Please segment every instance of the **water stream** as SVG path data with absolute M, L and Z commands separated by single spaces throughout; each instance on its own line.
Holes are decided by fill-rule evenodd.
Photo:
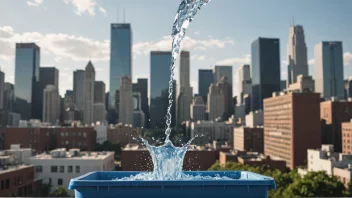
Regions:
M 170 69 L 169 93 L 168 97 L 169 101 L 166 117 L 166 132 L 165 130 L 166 137 L 164 145 L 158 147 L 150 145 L 147 140 L 141 138 L 142 142 L 147 148 L 151 155 L 154 167 L 153 172 L 143 173 L 125 178 L 117 179 L 120 180 L 206 180 L 213 179 L 217 180 L 222 179 L 228 180 L 232 178 L 218 176 L 214 177 L 204 176 L 193 176 L 185 174 L 182 170 L 183 166 L 183 160 L 189 146 L 194 138 L 188 141 L 189 142 L 181 147 L 175 147 L 170 140 L 171 128 L 170 129 L 172 115 L 171 114 L 171 109 L 173 101 L 172 95 L 174 90 L 173 86 L 174 76 L 175 62 L 180 52 L 180 46 L 189 25 L 192 21 L 194 17 L 201 8 L 207 4 L 211 0 L 182 0 L 182 1 L 177 11 L 171 34 L 173 39 L 172 46 L 172 57 Z

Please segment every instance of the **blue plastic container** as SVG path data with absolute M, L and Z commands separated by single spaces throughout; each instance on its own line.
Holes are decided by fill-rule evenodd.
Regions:
M 235 197 L 238 198 L 242 197 L 247 198 L 260 198 L 268 197 L 268 190 L 276 188 L 275 182 L 272 178 L 249 172 L 231 171 L 214 172 L 206 171 L 198 172 L 193 171 L 189 172 L 184 172 L 185 174 L 194 175 L 210 176 L 215 177 L 216 175 L 229 177 L 236 180 L 201 180 L 183 181 L 179 180 L 171 181 L 117 181 L 113 179 L 127 177 L 141 173 L 139 172 L 93 172 L 70 180 L 69 190 L 75 190 L 75 197 L 78 198 L 117 198 L 121 197 L 126 198 L 147 198 L 151 197 L 156 198 L 183 198 L 187 197 L 198 198 Z

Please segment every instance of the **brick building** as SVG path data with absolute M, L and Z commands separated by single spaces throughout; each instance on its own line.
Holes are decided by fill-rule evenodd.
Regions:
M 334 99 L 331 101 L 325 101 L 320 103 L 320 116 L 322 123 L 322 144 L 333 144 L 336 152 L 342 152 L 342 133 L 341 126 L 342 122 L 349 122 L 352 117 L 352 102 L 344 101 L 335 101 Z
M 96 132 L 93 127 L 43 127 L 33 128 L 27 127 L 25 128 L 7 128 L 5 132 L 5 148 L 9 149 L 11 144 L 20 144 L 24 148 L 31 148 L 39 152 L 51 150 L 58 148 L 67 148 L 65 149 L 78 148 L 87 151 L 92 151 L 95 149 L 96 141 Z
M 34 180 L 34 166 L 24 165 L 14 165 L 12 166 L 7 166 L 7 168 L 2 167 L 0 170 L 0 197 L 12 197 L 14 196 L 25 197 L 40 196 L 41 186 L 41 180 Z
M 128 144 L 132 143 L 136 143 L 136 139 L 135 141 L 134 138 L 138 138 L 140 135 L 140 130 L 139 128 L 135 128 L 131 126 L 119 124 L 108 128 L 107 133 L 107 140 L 113 143 L 119 142 L 122 147 L 123 147 Z
M 352 120 L 349 122 L 342 123 L 342 152 L 345 153 L 352 154 Z
M 238 128 L 234 128 L 234 136 L 233 134 L 234 142 L 234 148 L 235 150 L 246 151 L 250 151 L 262 153 L 264 152 L 264 141 L 263 137 L 264 135 L 264 131 L 263 127 L 250 128 L 248 127 L 242 127 Z
M 312 148 L 312 149 L 319 148 L 321 144 L 321 140 L 320 107 L 320 95 L 317 93 L 294 93 L 290 92 L 290 93 L 273 94 L 273 98 L 268 98 L 264 100 L 264 154 L 286 161 L 286 166 L 292 169 L 300 165 L 304 165 L 307 158 L 307 149 Z

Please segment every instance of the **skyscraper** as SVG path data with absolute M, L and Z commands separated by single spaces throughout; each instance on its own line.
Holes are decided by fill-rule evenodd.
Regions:
M 251 106 L 253 111 L 257 110 L 262 109 L 263 105 L 263 99 L 270 97 L 272 97 L 272 93 L 280 91 L 280 74 L 280 46 L 279 39 L 265 38 L 260 38 L 260 37 L 252 43 L 251 47 L 252 69 L 252 96 L 251 98 L 252 102 Z
M 79 111 L 83 112 L 85 103 L 84 99 L 85 87 L 84 81 L 85 75 L 85 71 L 83 70 L 76 70 L 75 72 L 74 70 L 73 88 L 73 97 L 74 103 L 79 110 Z M 83 116 L 84 115 L 80 116 L 83 117 Z
M 74 108 L 73 95 L 73 91 L 71 90 L 66 90 L 66 92 L 64 98 L 64 109 L 71 109 L 72 107 L 72 110 L 76 108 Z
M 252 83 L 250 75 L 250 66 L 248 65 L 243 65 L 236 71 L 237 79 L 237 100 L 238 104 L 242 104 L 244 103 L 243 98 L 243 96 L 247 94 L 250 95 L 252 94 Z
M 171 65 L 171 52 L 167 51 L 168 52 L 158 51 L 152 51 L 150 59 L 150 98 L 149 96 L 150 102 L 150 128 L 154 129 L 158 128 L 159 129 L 164 129 L 166 122 L 166 117 L 165 117 L 167 110 L 169 101 L 168 98 L 168 92 L 170 76 L 169 65 Z M 173 113 L 172 117 L 174 118 L 175 116 Z M 175 86 L 174 89 L 175 92 Z
M 210 88 L 209 86 L 208 101 L 207 106 L 208 116 L 208 120 L 214 120 L 218 118 L 221 118 L 225 112 L 224 105 L 224 95 L 221 94 L 219 88 L 219 86 L 215 84 L 211 84 Z
M 302 26 L 300 25 L 294 25 L 290 27 L 289 38 L 287 47 L 288 69 L 288 79 L 287 84 L 289 85 L 297 82 L 297 76 L 301 75 L 306 76 L 308 76 L 308 68 L 307 49 L 305 39 L 304 31 Z
M 203 101 L 202 96 L 198 96 L 194 98 L 192 103 L 191 106 L 191 119 L 194 121 L 205 120 L 206 118 L 206 106 Z
M 227 77 L 225 76 L 223 76 L 219 81 L 217 84 L 220 94 L 223 95 L 223 100 L 221 103 L 224 107 L 224 113 L 222 116 L 223 119 L 228 119 L 234 112 L 233 104 L 233 100 L 232 93 L 233 93 L 232 86 L 228 81 Z
M 132 86 L 132 91 L 135 92 L 140 93 L 141 110 L 143 111 L 145 117 L 143 126 L 145 127 L 143 128 L 149 128 L 149 113 L 148 94 L 148 79 L 137 79 L 137 83 L 133 83 Z
M 93 107 L 94 111 L 94 123 L 100 122 L 101 123 L 105 123 L 106 119 L 106 113 L 105 104 L 100 102 L 96 102 L 98 103 L 94 103 Z
M 322 42 L 318 43 L 315 47 L 314 55 L 315 59 L 315 92 L 321 93 L 321 97 L 330 99 L 332 97 L 336 97 L 340 99 L 344 99 L 344 84 L 343 79 L 344 75 L 343 66 L 343 55 L 342 42 L 335 42 Z
M 145 115 L 141 108 L 141 93 L 137 92 L 133 92 L 133 126 L 135 127 L 142 128 L 144 126 L 145 122 Z
M 133 125 L 133 109 L 132 86 L 132 81 L 131 77 L 127 76 L 123 76 L 121 77 L 120 90 L 120 101 L 119 114 L 120 118 L 119 121 L 120 123 Z
M 14 85 L 10 83 L 6 82 L 4 88 L 4 94 L 3 109 L 8 112 L 12 112 L 13 111 L 15 98 L 14 97 Z
M 40 79 L 39 84 L 37 91 L 37 99 L 35 100 L 38 100 L 37 107 L 35 111 L 36 112 L 33 112 L 35 118 L 42 119 L 43 107 L 43 92 L 47 85 L 54 85 L 57 90 L 59 90 L 59 70 L 54 67 L 40 67 L 39 74 Z
M 54 85 L 47 85 L 43 92 L 43 108 L 42 106 L 43 111 L 42 116 L 43 114 L 43 122 L 54 124 L 59 120 L 60 116 L 60 101 L 61 99 L 59 93 L 57 89 Z
M 218 82 L 222 77 L 226 76 L 228 80 L 228 81 L 231 85 L 232 87 L 233 83 L 233 75 L 232 66 L 215 66 L 214 69 L 213 74 L 214 72 L 214 83 L 218 83 Z
M 105 104 L 105 89 L 106 91 L 105 83 L 102 81 L 95 81 L 94 86 L 94 102 L 97 103 L 101 103 Z
M 5 73 L 4 73 L 0 71 L 0 109 L 3 109 L 4 97 L 5 80 Z
M 95 74 L 95 70 L 93 65 L 90 60 L 85 68 L 84 87 L 84 118 L 83 116 L 85 125 L 86 124 L 90 124 L 94 122 L 94 90 Z
M 190 53 L 186 51 L 181 51 L 180 56 L 180 73 L 179 78 L 180 80 L 178 97 L 177 102 L 177 124 L 179 125 L 184 121 L 186 121 L 190 119 L 190 106 L 192 102 L 193 94 L 193 89 L 190 85 Z
M 121 77 L 126 75 L 132 77 L 132 32 L 130 24 L 113 23 L 111 24 L 110 59 L 110 83 L 109 106 L 109 110 L 115 110 L 118 114 L 118 104 L 116 104 L 116 91 L 119 90 L 120 86 Z
M 34 43 L 16 43 L 15 68 L 15 101 L 16 99 L 15 111 L 21 114 L 21 118 L 24 120 L 28 120 L 32 117 L 32 113 L 36 107 L 35 100 L 36 92 L 39 80 L 40 51 L 40 48 Z
M 199 96 L 202 96 L 205 104 L 207 103 L 207 97 L 210 85 L 214 82 L 214 80 L 213 71 L 209 69 L 210 70 L 204 69 L 199 69 L 198 78 L 198 88 Z

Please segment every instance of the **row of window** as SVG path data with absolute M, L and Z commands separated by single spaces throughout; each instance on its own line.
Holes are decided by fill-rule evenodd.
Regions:
M 10 182 L 11 182 L 9 178 L 7 179 L 1 180 L 0 184 L 0 188 L 1 190 L 5 190 L 10 188 Z M 22 177 L 18 176 L 15 176 L 13 180 L 13 185 L 15 186 L 20 185 L 24 182 L 22 182 L 23 176 Z M 29 172 L 28 177 L 29 181 L 30 180 L 34 178 L 34 176 L 33 172 Z
M 72 141 L 71 144 L 72 142 L 72 146 L 87 146 L 87 143 L 85 142 L 80 142 Z M 70 141 L 66 140 L 67 141 L 62 140 L 61 143 L 61 145 L 69 145 L 70 143 Z
M 52 173 L 64 173 L 65 171 L 65 166 L 51 166 L 51 169 L 50 169 Z M 41 173 L 43 170 L 42 166 L 36 166 L 36 171 L 37 173 Z M 67 172 L 69 173 L 73 173 L 73 168 L 74 166 L 67 166 Z M 76 173 L 80 173 L 80 166 L 75 166 L 75 170 Z
M 71 135 L 72 136 L 77 136 L 75 135 L 79 136 L 82 136 L 82 132 L 78 132 L 76 135 L 76 132 L 69 133 L 67 132 L 61 132 L 61 136 L 64 137 L 62 136 L 67 136 Z M 87 137 L 87 133 L 85 132 L 83 132 L 83 137 Z

